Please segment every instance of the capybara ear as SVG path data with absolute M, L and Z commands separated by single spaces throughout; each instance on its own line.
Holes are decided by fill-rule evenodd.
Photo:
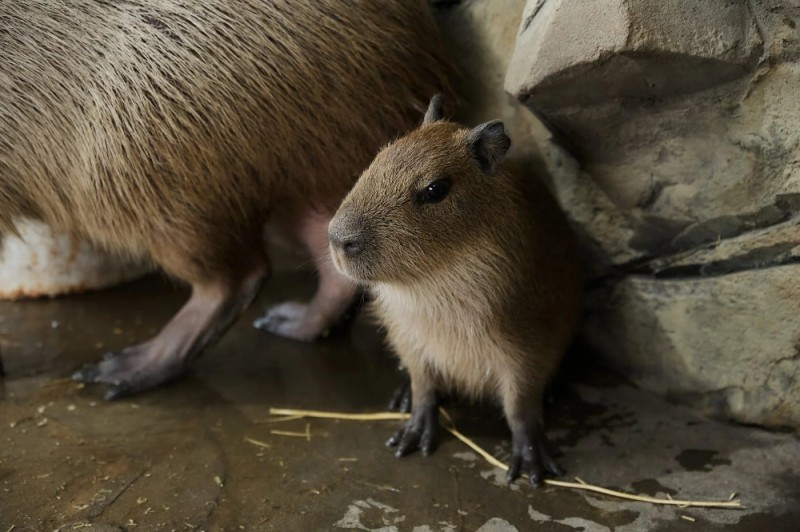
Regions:
M 490 175 L 494 174 L 498 164 L 502 161 L 511 145 L 511 141 L 505 131 L 502 121 L 498 120 L 494 120 L 482 124 L 472 129 L 467 136 L 467 141 L 473 156 L 479 165 L 481 169 L 486 175 Z
M 430 101 L 429 106 L 424 116 L 423 124 L 430 124 L 441 120 L 444 118 L 443 105 L 443 94 L 438 93 L 432 97 Z

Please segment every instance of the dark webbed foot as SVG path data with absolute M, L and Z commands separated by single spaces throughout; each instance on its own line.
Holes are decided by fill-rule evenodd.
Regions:
M 111 400 L 138 393 L 174 379 L 183 373 L 186 365 L 180 357 L 159 356 L 153 342 L 147 342 L 139 345 L 129 347 L 118 353 L 110 353 L 105 356 L 103 361 L 96 364 L 86 366 L 72 375 L 73 379 L 85 383 L 96 383 L 110 385 L 104 399 Z
M 513 482 L 522 474 L 528 474 L 531 486 L 540 487 L 543 482 L 545 473 L 555 476 L 560 476 L 564 473 L 552 456 L 549 443 L 541 429 L 537 427 L 535 429 L 523 431 L 518 434 L 512 434 L 512 457 L 509 463 L 509 469 L 507 475 L 507 482 Z
M 403 413 L 407 413 L 411 412 L 412 402 L 411 382 L 408 373 L 404 371 L 402 371 L 401 384 L 395 389 L 388 405 L 388 409 L 391 411 L 398 411 Z
M 174 379 L 182 374 L 193 360 L 207 347 L 217 340 L 254 298 L 267 271 L 263 267 L 255 269 L 236 284 L 222 280 L 194 285 L 191 298 L 156 337 L 146 342 L 126 348 L 118 354 L 110 354 L 97 364 L 88 366 L 73 374 L 73 379 L 86 383 L 97 383 L 110 385 L 105 399 L 110 400 L 138 393 Z
M 412 412 L 411 418 L 407 420 L 403 427 L 396 432 L 385 444 L 391 447 L 397 447 L 395 456 L 402 457 L 418 449 L 426 456 L 435 450 L 438 425 L 438 409 L 435 403 L 426 405 L 415 406 Z

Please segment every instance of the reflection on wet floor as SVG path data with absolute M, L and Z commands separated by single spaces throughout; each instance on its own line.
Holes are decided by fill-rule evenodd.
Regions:
M 181 304 L 187 292 L 155 276 L 117 289 L 48 301 L 0 303 L 0 347 L 7 374 L 0 387 L 0 531 L 13 530 L 334 530 L 338 529 L 439 531 L 586 530 L 800 530 L 800 444 L 796 436 L 715 423 L 596 372 L 574 372 L 558 390 L 548 412 L 552 438 L 562 451 L 561 462 L 570 477 L 645 494 L 700 499 L 723 499 L 738 491 L 746 510 L 707 510 L 658 507 L 556 488 L 535 491 L 523 484 L 505 486 L 502 474 L 454 439 L 443 434 L 439 450 L 427 459 L 417 455 L 398 460 L 383 444 L 398 423 L 306 420 L 266 423 L 270 406 L 358 412 L 382 410 L 398 380 L 395 361 L 383 350 L 379 332 L 361 317 L 346 334 L 313 345 L 272 337 L 249 326 L 265 303 L 310 296 L 314 277 L 302 271 L 278 273 L 256 306 L 182 380 L 150 393 L 119 402 L 103 402 L 101 387 L 80 387 L 65 377 L 83 364 L 155 333 Z M 457 403 L 451 407 L 461 430 L 502 459 L 508 457 L 507 429 L 498 408 Z

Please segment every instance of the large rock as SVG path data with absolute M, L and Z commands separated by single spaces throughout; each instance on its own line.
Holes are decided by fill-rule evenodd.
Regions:
M 795 382 L 799 382 L 800 296 L 796 282 L 800 260 L 800 105 L 800 0 L 743 1 L 707 0 L 528 0 L 520 25 L 514 54 L 505 79 L 505 89 L 532 110 L 564 141 L 563 160 L 575 156 L 574 171 L 558 175 L 553 184 L 581 237 L 593 288 L 586 330 L 587 342 L 601 351 L 603 359 L 645 386 L 692 401 L 711 413 L 747 422 L 800 427 L 800 406 Z
M 800 314 L 800 263 L 762 270 L 754 270 L 713 277 L 680 279 L 660 279 L 647 276 L 629 276 L 611 287 L 609 293 L 595 292 L 589 302 L 590 308 L 586 321 L 586 332 L 600 350 L 604 362 L 644 386 L 678 400 L 698 406 L 711 415 L 727 417 L 743 422 L 777 426 L 797 426 L 800 415 L 800 371 L 800 329 L 797 324 Z M 795 244 L 795 258 L 800 254 L 800 245 Z
M 556 111 L 562 109 L 565 103 L 583 105 L 606 102 L 611 98 L 643 98 L 691 92 L 740 77 L 755 66 L 763 50 L 763 42 L 747 3 L 724 0 L 559 0 L 532 0 L 527 4 L 507 82 L 517 92 L 535 100 L 537 108 Z

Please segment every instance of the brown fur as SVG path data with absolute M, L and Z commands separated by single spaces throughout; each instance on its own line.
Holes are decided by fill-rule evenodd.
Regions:
M 149 257 L 171 274 L 197 285 L 221 284 L 228 299 L 244 277 L 269 272 L 262 242 L 263 225 L 271 216 L 294 226 L 314 212 L 331 213 L 381 145 L 398 133 L 411 127 L 430 95 L 446 85 L 446 68 L 429 7 L 422 0 L 341 2 L 337 0 L 204 0 L 188 2 L 142 0 L 122 2 L 32 0 L 0 4 L 0 237 L 21 217 L 35 218 L 121 254 Z
M 508 139 L 497 122 L 470 131 L 454 123 L 433 120 L 426 115 L 425 125 L 381 151 L 343 202 L 331 224 L 332 241 L 360 238 L 364 249 L 352 257 L 333 244 L 332 255 L 339 270 L 367 286 L 375 296 L 375 311 L 387 331 L 389 340 L 411 376 L 414 403 L 429 400 L 427 388 L 450 387 L 472 396 L 488 395 L 501 400 L 513 431 L 515 422 L 541 424 L 541 404 L 544 387 L 556 369 L 575 332 L 579 306 L 579 283 L 573 240 L 562 212 L 543 184 L 518 167 L 500 161 L 508 148 Z M 443 176 L 452 182 L 449 194 L 440 203 L 422 204 L 415 201 L 416 193 Z M 475 142 L 488 128 L 496 132 L 479 140 L 487 156 L 482 163 L 474 157 Z
M 281 206 L 314 203 L 334 208 L 382 143 L 413 124 L 413 117 L 442 82 L 442 60 L 435 45 L 423 46 L 436 31 L 422 1 L 245 1 L 203 0 L 197 3 L 147 1 L 110 3 L 90 1 L 58 2 L 34 1 L 2 3 L 0 42 L 0 174 L 0 227 L 9 230 L 13 221 L 22 216 L 35 217 L 120 252 L 148 254 L 177 276 L 192 280 L 237 267 L 242 247 L 249 246 L 270 212 Z

